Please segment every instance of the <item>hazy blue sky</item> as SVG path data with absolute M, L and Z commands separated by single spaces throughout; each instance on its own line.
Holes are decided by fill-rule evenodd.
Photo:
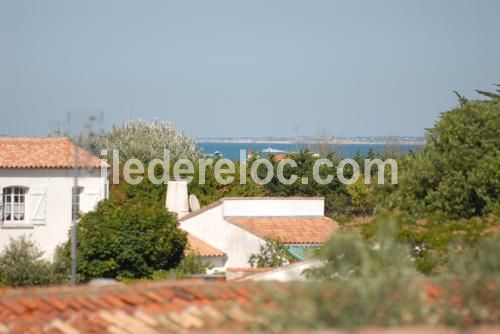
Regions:
M 0 134 L 25 135 L 42 135 L 47 133 L 51 122 L 63 121 L 68 110 L 103 110 L 106 128 L 126 120 L 129 102 L 134 105 L 134 118 L 167 120 L 194 136 L 289 136 L 297 132 L 302 135 L 314 135 L 322 127 L 339 136 L 362 135 L 422 135 L 426 127 L 431 127 L 439 114 L 455 105 L 454 89 L 474 98 L 474 89 L 491 89 L 491 84 L 500 82 L 500 1 L 457 0 L 395 1 L 272 1 L 214 1 L 42 1 L 0 0 Z

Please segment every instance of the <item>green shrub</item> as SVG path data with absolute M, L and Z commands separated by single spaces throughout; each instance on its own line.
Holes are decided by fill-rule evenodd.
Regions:
M 32 240 L 25 236 L 21 236 L 16 239 L 10 239 L 10 243 L 5 247 L 0 255 L 0 284 L 13 287 L 22 286 L 45 285 L 56 283 L 57 280 L 53 273 L 52 267 L 49 261 L 42 259 L 43 253 Z
M 181 278 L 185 276 L 201 274 L 206 274 L 207 269 L 211 269 L 208 266 L 204 265 L 200 258 L 199 254 L 191 250 L 182 260 L 178 266 L 173 270 L 173 275 L 177 278 Z
M 54 280 L 58 284 L 67 284 L 70 282 L 71 270 L 71 263 L 69 255 L 67 257 L 65 246 L 64 244 L 57 246 L 54 253 L 53 262 L 51 263 Z
M 325 265 L 320 268 L 310 270 L 308 275 L 315 278 L 328 279 L 336 279 L 347 280 L 353 277 L 370 279 L 376 275 L 380 274 L 389 275 L 401 275 L 405 274 L 414 276 L 418 275 L 415 265 L 413 256 L 409 245 L 398 240 L 399 227 L 393 219 L 383 223 L 372 239 L 366 240 L 361 234 L 354 230 L 333 234 L 330 240 L 323 245 L 318 255 L 325 261 Z
M 249 258 L 248 262 L 251 267 L 263 268 L 264 267 L 278 267 L 290 263 L 294 261 L 294 259 L 289 252 L 288 249 L 284 243 L 277 239 L 265 238 L 265 244 L 261 245 L 258 253 L 251 254 Z
M 168 270 L 177 266 L 182 258 L 186 240 L 186 234 L 178 229 L 178 223 L 175 215 L 168 212 L 162 204 L 135 198 L 119 204 L 111 200 L 107 200 L 100 203 L 96 211 L 85 214 L 81 219 L 78 225 L 78 272 L 81 281 L 87 281 L 93 278 L 105 277 L 110 278 L 136 278 L 151 277 L 156 270 Z M 70 243 L 68 242 L 65 247 L 66 256 L 69 256 Z
M 358 225 L 343 224 L 345 229 L 353 228 L 359 230 L 365 239 L 372 240 L 380 231 L 381 226 L 388 220 L 392 220 L 398 227 L 398 241 L 410 245 L 418 271 L 427 274 L 434 274 L 448 270 L 448 256 L 450 252 L 450 247 L 465 247 L 476 249 L 483 238 L 491 231 L 499 230 L 500 224 L 500 218 L 492 215 L 485 217 L 476 217 L 468 219 L 451 219 L 443 214 L 428 214 L 422 217 L 418 218 L 406 213 L 396 212 L 379 212 L 366 223 Z

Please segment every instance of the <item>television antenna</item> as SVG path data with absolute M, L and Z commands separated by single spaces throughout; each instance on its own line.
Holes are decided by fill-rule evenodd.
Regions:
M 102 126 L 103 113 L 81 112 L 71 111 L 67 113 L 68 135 L 72 141 L 73 145 L 73 184 L 72 195 L 77 193 L 79 176 L 89 164 L 81 160 L 77 146 L 91 151 L 92 140 Z M 71 276 L 70 281 L 71 285 L 77 285 L 77 241 L 78 234 L 77 230 L 78 220 L 78 215 L 72 212 L 71 221 Z M 97 123 L 98 123 L 97 130 L 93 130 Z

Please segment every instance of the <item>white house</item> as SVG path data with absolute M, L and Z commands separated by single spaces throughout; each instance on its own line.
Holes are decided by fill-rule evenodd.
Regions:
M 98 158 L 82 148 L 76 146 L 67 138 L 20 138 L 0 137 L 0 250 L 8 244 L 10 238 L 15 238 L 21 235 L 29 235 L 45 253 L 45 257 L 50 259 L 56 246 L 68 240 L 72 217 L 80 212 L 86 212 L 94 209 L 100 200 L 108 197 L 107 165 Z M 74 187 L 74 173 L 75 161 L 79 176 L 77 187 Z M 75 148 L 77 159 L 75 159 Z
M 179 220 L 181 229 L 218 251 L 218 257 L 214 251 L 211 258 L 200 252 L 206 262 L 211 262 L 215 270 L 224 271 L 228 268 L 250 268 L 248 261 L 251 254 L 258 253 L 266 238 L 279 239 L 287 246 L 291 254 L 300 260 L 304 260 L 304 249 L 318 246 L 328 240 L 330 236 L 338 227 L 337 223 L 324 215 L 324 199 L 299 197 L 281 198 L 265 197 L 261 198 L 223 198 L 197 211 L 182 215 Z

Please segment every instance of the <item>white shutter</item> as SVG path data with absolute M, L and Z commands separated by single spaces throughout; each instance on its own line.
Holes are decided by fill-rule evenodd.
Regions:
M 86 212 L 94 210 L 97 206 L 98 203 L 101 199 L 101 194 L 100 187 L 98 186 L 93 186 L 89 187 L 85 187 L 84 189 L 85 205 L 81 207 L 82 212 Z
M 47 192 L 45 187 L 38 186 L 30 188 L 29 194 L 30 199 L 28 208 L 29 207 L 31 212 L 30 217 L 31 221 L 35 224 L 45 224 L 46 220 Z
M 1 185 L 0 188 L 0 221 L 3 221 L 3 189 Z

